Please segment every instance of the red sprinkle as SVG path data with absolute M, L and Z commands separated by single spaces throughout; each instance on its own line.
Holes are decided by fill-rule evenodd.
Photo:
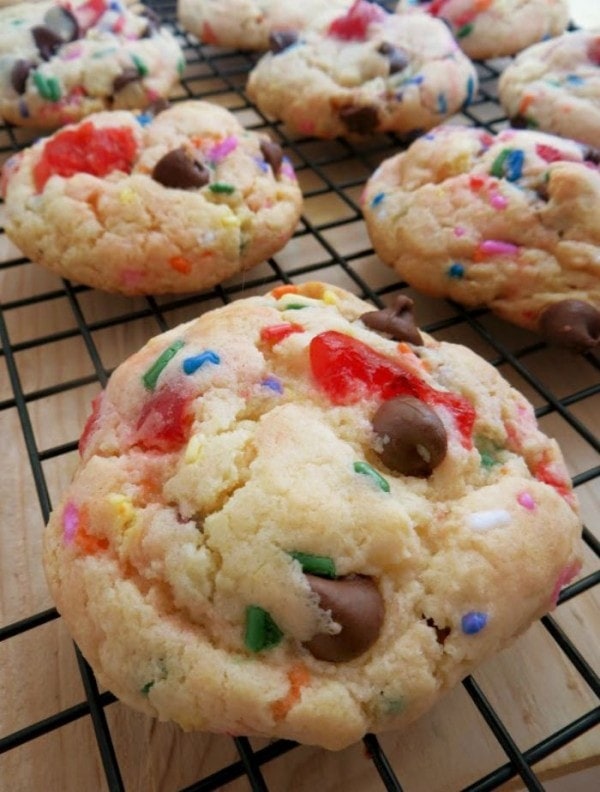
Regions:
M 92 435 L 96 432 L 99 427 L 99 420 L 104 391 L 101 391 L 92 401 L 92 411 L 87 419 L 82 433 L 79 440 L 78 448 L 80 455 L 84 454 Z
M 155 450 L 163 452 L 170 452 L 179 450 L 189 439 L 193 418 L 189 407 L 193 397 L 188 393 L 168 388 L 164 388 L 155 392 L 144 404 L 136 425 L 135 438 L 134 444 L 144 450 Z
M 310 360 L 313 376 L 334 404 L 347 404 L 354 403 L 368 396 L 378 396 L 384 400 L 403 395 L 410 395 L 428 404 L 443 406 L 451 412 L 465 448 L 473 447 L 471 436 L 476 413 L 471 403 L 459 394 L 440 391 L 432 388 L 412 373 L 405 370 L 402 366 L 359 341 L 337 331 L 326 331 L 314 337 L 310 344 Z
M 260 332 L 260 339 L 264 342 L 274 345 L 282 341 L 290 335 L 294 333 L 303 332 L 304 328 L 299 325 L 292 323 L 284 323 L 263 327 Z
M 591 61 L 597 65 L 600 65 L 600 37 L 596 36 L 588 45 L 587 50 L 587 55 L 590 61 Z
M 137 150 L 137 145 L 132 131 L 129 127 L 109 128 L 111 127 L 98 128 L 88 121 L 77 127 L 59 132 L 48 140 L 43 149 L 40 159 L 34 167 L 33 172 L 36 189 L 41 192 L 49 178 L 53 175 L 69 177 L 81 172 L 103 177 L 112 171 L 119 170 L 130 173 Z
M 568 155 L 551 146 L 537 143 L 535 148 L 538 156 L 549 163 L 570 159 Z
M 386 15 L 385 11 L 380 7 L 365 0 L 356 0 L 349 10 L 346 15 L 336 18 L 331 24 L 328 31 L 329 35 L 345 40 L 365 40 L 367 35 L 368 26 L 372 23 L 382 21 Z

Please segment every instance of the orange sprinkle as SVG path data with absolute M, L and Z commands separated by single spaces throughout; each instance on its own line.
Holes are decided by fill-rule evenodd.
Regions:
M 107 539 L 103 537 L 97 537 L 89 533 L 89 519 L 86 507 L 81 507 L 79 514 L 79 522 L 75 536 L 74 541 L 78 548 L 86 555 L 92 555 L 103 550 L 108 549 L 109 543 Z
M 474 175 L 469 176 L 469 185 L 472 190 L 476 191 L 482 188 L 485 183 L 486 179 L 484 176 Z
M 518 111 L 518 115 L 524 116 L 527 110 L 533 101 L 534 100 L 534 96 L 530 94 L 526 94 L 523 98 L 519 106 Z
M 296 293 L 299 291 L 297 286 L 292 284 L 287 284 L 281 286 L 275 287 L 271 292 L 272 296 L 276 299 L 278 299 L 285 294 Z
M 491 5 L 492 1 L 493 0 L 475 0 L 474 7 L 477 12 L 481 12 L 485 10 Z
M 218 44 L 218 38 L 213 29 L 209 23 L 205 21 L 202 26 L 201 37 L 202 43 L 212 45 Z
M 183 274 L 188 274 L 191 272 L 192 266 L 191 262 L 185 258 L 181 256 L 173 256 L 169 261 L 169 266 L 173 269 Z
M 410 346 L 405 342 L 399 342 L 397 346 L 398 350 L 401 354 L 405 354 L 412 353 L 412 350 Z
M 299 664 L 291 669 L 287 674 L 290 687 L 288 693 L 284 696 L 271 704 L 271 711 L 276 722 L 283 719 L 294 705 L 299 701 L 301 694 L 301 689 L 309 684 L 310 680 L 310 674 L 307 668 L 303 664 Z
M 479 247 L 474 250 L 474 251 L 472 255 L 472 260 L 477 263 L 481 262 L 487 259 L 488 257 Z

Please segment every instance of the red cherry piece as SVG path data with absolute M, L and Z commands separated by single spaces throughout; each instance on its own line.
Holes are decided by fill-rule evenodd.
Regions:
M 178 451 L 188 440 L 193 419 L 189 406 L 191 399 L 189 393 L 168 388 L 164 388 L 154 393 L 144 404 L 136 425 L 135 445 L 145 450 L 154 450 L 164 452 Z
M 331 24 L 328 32 L 330 36 L 346 40 L 365 40 L 367 35 L 368 26 L 372 23 L 382 21 L 386 15 L 382 8 L 375 4 L 361 0 L 357 0 L 345 15 L 337 18 Z

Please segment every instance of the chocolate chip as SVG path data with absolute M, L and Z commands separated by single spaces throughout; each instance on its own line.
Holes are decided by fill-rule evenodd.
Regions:
M 584 161 L 592 163 L 596 165 L 600 165 L 600 150 L 596 148 L 588 147 L 584 147 Z
M 42 59 L 47 61 L 53 56 L 61 45 L 65 43 L 62 37 L 46 26 L 40 25 L 31 28 L 31 32 L 33 39 Z
M 45 27 L 54 32 L 64 43 L 73 41 L 79 38 L 80 32 L 78 21 L 72 12 L 66 8 L 60 5 L 55 5 L 45 13 L 44 18 Z
M 117 93 L 129 84 L 140 80 L 140 75 L 138 70 L 134 67 L 125 67 L 121 73 L 114 78 L 113 83 L 113 93 Z
M 152 173 L 152 178 L 166 187 L 180 189 L 195 189 L 206 185 L 210 179 L 210 175 L 208 169 L 195 159 L 183 148 L 179 148 L 166 153 L 156 164 Z
M 146 18 L 148 22 L 146 27 L 140 35 L 140 38 L 149 38 L 159 31 L 161 22 L 159 17 L 153 9 L 146 7 L 138 13 L 139 15 Z
M 361 135 L 366 135 L 372 133 L 376 130 L 379 123 L 377 108 L 373 105 L 357 106 L 350 105 L 340 109 L 339 116 L 344 123 L 348 131 Z
M 281 147 L 275 142 L 268 140 L 262 140 L 260 144 L 260 149 L 266 162 L 270 165 L 274 175 L 277 176 L 280 169 L 283 157 L 283 153 Z
M 360 318 L 366 326 L 375 331 L 389 334 L 396 341 L 406 341 L 415 345 L 422 345 L 423 343 L 420 333 L 416 326 L 412 311 L 413 303 L 412 299 L 404 295 L 398 295 L 394 306 L 365 313 Z
M 146 113 L 151 115 L 155 117 L 167 109 L 171 106 L 170 102 L 164 98 L 158 98 L 147 106 L 144 111 Z
M 383 402 L 373 417 L 372 424 L 374 431 L 382 441 L 382 449 L 377 454 L 389 469 L 404 475 L 427 477 L 443 460 L 447 451 L 447 436 L 445 427 L 435 411 L 425 403 L 411 396 L 398 396 Z
M 17 59 L 13 65 L 10 75 L 10 82 L 15 91 L 20 95 L 26 92 L 26 82 L 30 72 L 35 68 L 36 64 L 31 61 L 23 59 Z
M 579 300 L 570 299 L 557 302 L 545 309 L 541 315 L 539 322 L 539 331 L 548 342 L 573 349 L 577 351 L 584 351 L 594 348 L 600 344 L 600 311 L 590 304 Z
M 520 115 L 516 115 L 510 119 L 510 123 L 513 128 L 520 129 L 526 129 L 531 125 L 525 116 Z
M 331 611 L 332 619 L 341 626 L 341 631 L 334 635 L 324 633 L 315 635 L 312 639 L 304 644 L 315 658 L 329 662 L 346 662 L 364 654 L 378 639 L 383 622 L 384 614 L 383 600 L 375 582 L 369 577 L 353 575 L 332 580 L 307 574 L 306 577 L 313 592 L 318 595 L 320 608 Z
M 297 34 L 293 31 L 280 30 L 271 32 L 269 36 L 269 48 L 272 53 L 278 54 L 296 43 L 298 38 Z
M 436 639 L 439 644 L 443 645 L 448 637 L 451 631 L 449 627 L 443 628 L 438 627 L 432 618 L 426 618 L 426 624 L 430 627 L 434 629 L 436 633 Z
M 384 42 L 378 47 L 378 52 L 386 57 L 389 62 L 389 73 L 392 74 L 403 71 L 409 65 L 409 57 L 405 51 L 386 42 Z

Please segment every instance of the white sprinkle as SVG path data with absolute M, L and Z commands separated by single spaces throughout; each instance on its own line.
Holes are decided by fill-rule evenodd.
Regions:
M 477 531 L 487 531 L 508 526 L 511 522 L 511 515 L 507 510 L 500 509 L 485 511 L 475 512 L 468 516 L 467 520 L 467 524 L 470 529 Z

